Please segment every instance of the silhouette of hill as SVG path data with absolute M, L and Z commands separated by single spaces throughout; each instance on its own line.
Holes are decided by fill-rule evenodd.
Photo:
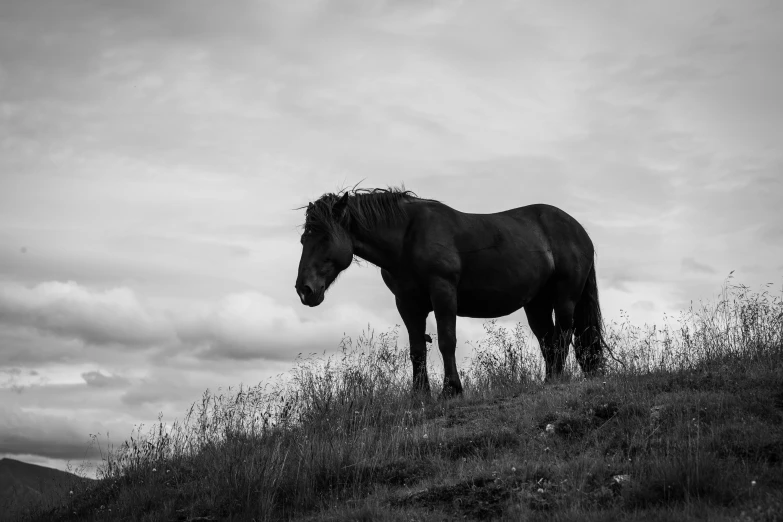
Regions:
M 7 458 L 2 458 L 0 462 L 0 511 L 8 514 L 16 513 L 21 509 L 32 504 L 40 505 L 63 493 L 76 482 L 90 481 L 68 472 Z

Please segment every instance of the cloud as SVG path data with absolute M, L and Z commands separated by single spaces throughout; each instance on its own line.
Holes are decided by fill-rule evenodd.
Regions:
M 121 287 L 100 291 L 89 290 L 72 281 L 66 282 L 44 282 L 30 288 L 10 283 L 0 285 L 0 321 L 8 325 L 29 327 L 43 333 L 67 339 L 74 338 L 91 345 L 109 345 L 114 344 L 135 348 L 149 346 L 171 340 L 171 331 L 165 322 L 149 313 L 130 288 Z
M 210 357 L 218 356 L 242 359 L 256 358 L 264 354 L 276 351 L 275 340 L 282 341 L 281 337 L 302 330 L 299 319 L 292 309 L 278 306 L 271 298 L 255 292 L 246 292 L 225 297 L 213 307 L 195 316 L 179 321 L 178 334 L 183 343 L 200 347 L 202 356 Z
M 716 273 L 715 269 L 705 264 L 701 263 L 697 261 L 691 257 L 686 257 L 682 259 L 682 267 L 685 272 L 692 272 L 706 274 L 712 274 Z
M 86 346 L 80 340 L 72 339 L 64 339 L 54 335 L 44 334 L 34 329 L 11 324 L 7 321 L 0 321 L 0 366 L 40 367 L 65 362 L 74 362 L 85 357 Z M 103 354 L 111 352 L 103 348 Z
M 316 320 L 302 320 L 292 308 L 280 305 L 269 297 L 258 292 L 244 292 L 227 296 L 214 305 L 199 313 L 193 314 L 177 321 L 177 333 L 184 346 L 196 348 L 196 356 L 207 359 L 231 359 L 244 360 L 264 358 L 281 359 L 291 359 L 299 352 L 308 353 L 334 349 L 337 336 L 352 324 L 383 324 L 382 320 L 370 312 L 345 304 L 326 309 L 325 315 Z
M 125 387 L 129 385 L 129 380 L 121 376 L 104 374 L 100 371 L 91 371 L 82 373 L 81 376 L 89 387 L 108 388 Z
M 15 363 L 52 360 L 118 362 L 130 356 L 128 350 L 148 349 L 154 357 L 170 357 L 177 353 L 186 353 L 201 359 L 229 359 L 240 360 L 263 359 L 292 360 L 298 352 L 309 353 L 335 349 L 341 334 L 356 324 L 380 326 L 386 323 L 371 312 L 353 304 L 337 302 L 334 306 L 310 313 L 309 319 L 302 319 L 291 307 L 282 305 L 267 295 L 255 291 L 232 293 L 212 303 L 171 305 L 165 308 L 143 301 L 132 289 L 125 287 L 104 290 L 88 288 L 73 282 L 64 283 L 52 281 L 30 287 L 8 283 L 0 284 L 0 322 L 6 327 L 0 330 L 0 339 L 6 339 L 8 347 L 0 358 L 0 362 Z M 83 380 L 92 387 L 119 387 L 128 384 L 124 378 L 92 370 L 81 374 Z M 43 335 L 45 342 L 39 343 L 35 334 Z
M 38 376 L 38 372 L 34 370 L 26 370 L 16 367 L 2 367 L 2 360 L 0 360 L 0 389 L 7 388 L 17 394 L 21 394 L 24 390 L 26 385 L 28 385 Z M 2 338 L 0 338 L 0 346 L 2 346 Z
M 645 312 L 653 312 L 656 308 L 655 303 L 651 301 L 647 300 L 641 300 L 633 303 L 631 306 L 633 308 Z
M 206 386 L 200 383 L 194 383 L 189 381 L 186 374 L 181 374 L 177 380 L 173 382 L 170 377 L 172 373 L 170 369 L 165 373 L 156 371 L 151 375 L 134 383 L 120 398 L 123 405 L 129 407 L 138 407 L 147 405 L 161 407 L 167 406 L 169 411 L 172 406 L 178 405 L 197 400 L 198 396 L 203 393 L 206 387 L 215 388 L 214 383 Z M 178 414 L 182 412 L 178 411 L 174 412 Z
M 13 454 L 33 454 L 62 459 L 82 459 L 91 454 L 88 434 L 101 432 L 102 425 L 93 423 L 89 428 L 84 422 L 63 416 L 26 411 L 13 404 L 2 403 L 0 407 L 0 453 Z

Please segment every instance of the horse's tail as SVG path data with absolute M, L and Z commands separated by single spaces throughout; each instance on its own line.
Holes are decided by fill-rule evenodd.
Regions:
M 586 375 L 590 375 L 595 373 L 603 367 L 603 349 L 605 345 L 603 334 L 603 323 L 599 303 L 595 267 L 595 263 L 593 263 L 580 298 L 575 307 L 574 314 L 574 338 L 575 354 L 578 362 Z

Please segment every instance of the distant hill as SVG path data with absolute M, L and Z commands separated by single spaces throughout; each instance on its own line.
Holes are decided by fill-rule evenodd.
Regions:
M 27 505 L 44 503 L 61 494 L 75 483 L 91 480 L 64 471 L 37 465 L 31 464 L 3 457 L 0 461 L 0 513 L 13 514 L 17 513 Z M 0 520 L 6 519 L 1 514 Z

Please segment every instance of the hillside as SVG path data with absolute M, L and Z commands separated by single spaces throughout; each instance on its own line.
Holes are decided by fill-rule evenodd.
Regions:
M 35 520 L 489 520 L 707 520 L 777 521 L 783 510 L 783 307 L 781 300 L 736 287 L 717 304 L 689 311 L 675 329 L 644 329 L 612 324 L 607 337 L 612 348 L 604 378 L 585 380 L 572 368 L 562 381 L 542 384 L 535 351 L 520 328 L 511 333 L 488 322 L 486 339 L 477 346 L 465 372 L 465 397 L 446 401 L 410 396 L 407 354 L 393 333 L 346 342 L 340 355 L 329 360 L 301 359 L 286 383 L 206 395 L 181 422 L 132 438 L 107 459 L 103 480 L 79 489 L 67 503 L 30 517 Z
M 41 505 L 54 499 L 72 486 L 74 482 L 82 483 L 86 480 L 70 473 L 42 466 L 31 464 L 8 458 L 2 458 L 0 462 L 0 513 L 12 513 L 26 505 Z

